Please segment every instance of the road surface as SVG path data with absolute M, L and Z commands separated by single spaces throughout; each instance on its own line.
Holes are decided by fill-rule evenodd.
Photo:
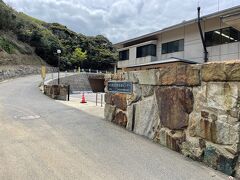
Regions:
M 181 155 L 125 130 L 101 119 L 93 115 L 88 114 L 50 99 L 42 94 L 39 90 L 38 86 L 40 81 L 40 76 L 31 76 L 12 80 L 0 84 L 0 180 L 29 180 L 40 179 L 44 180 L 48 179 L 81 179 L 79 180 L 91 179 L 95 180 L 102 179 L 106 180 L 123 179 L 149 180 L 153 179 L 164 180 L 196 180 L 227 179 L 227 177 L 218 172 L 206 167 L 199 163 L 185 158 Z

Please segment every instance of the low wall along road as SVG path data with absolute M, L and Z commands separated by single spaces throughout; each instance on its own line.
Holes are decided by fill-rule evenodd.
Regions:
M 128 72 L 105 76 L 106 81 L 112 80 L 117 81 L 125 80 L 133 83 L 133 93 L 129 94 L 113 94 L 106 89 L 105 104 L 105 119 L 123 127 L 137 134 L 142 135 L 158 143 L 195 160 L 203 162 L 207 165 L 226 174 L 240 177 L 240 162 L 239 158 L 240 144 L 240 61 L 230 61 L 229 62 L 211 63 L 200 65 L 182 65 L 158 69 Z
M 18 65 L 18 66 L 0 67 L 0 81 L 3 81 L 8 79 L 20 77 L 28 75 L 39 74 L 41 73 L 41 66 L 23 65 Z M 57 68 L 53 67 L 46 67 L 48 73 L 56 72 L 57 70 Z
M 64 77 L 61 77 L 60 80 L 60 84 L 69 85 L 70 85 L 70 89 L 72 93 L 78 93 L 84 91 L 103 92 L 104 90 L 104 74 L 98 73 L 94 73 L 80 72 L 82 73 L 78 73 Z M 48 81 L 48 85 L 55 85 L 59 82 L 57 81 L 59 80 L 55 79 L 49 82 Z

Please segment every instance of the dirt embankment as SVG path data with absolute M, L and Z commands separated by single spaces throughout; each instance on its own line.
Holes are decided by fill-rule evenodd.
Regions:
M 39 65 L 46 64 L 41 58 L 34 53 L 34 48 L 25 43 L 18 41 L 17 37 L 13 33 L 9 32 L 8 33 L 0 31 L 0 67 L 4 66 L 8 67 L 9 66 L 15 65 L 13 66 L 20 65 L 31 65 L 35 66 Z
M 39 74 L 41 70 L 41 65 L 46 65 L 47 67 L 48 72 L 52 72 L 56 70 L 56 68 L 53 68 L 49 66 L 38 56 L 34 53 L 34 48 L 25 43 L 22 42 L 17 40 L 17 38 L 13 33 L 9 32 L 8 33 L 0 31 L 0 81 L 7 79 L 33 74 Z

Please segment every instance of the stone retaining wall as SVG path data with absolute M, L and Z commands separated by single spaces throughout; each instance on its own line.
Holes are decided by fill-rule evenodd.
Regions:
M 69 93 L 68 90 L 69 92 L 69 87 L 65 85 L 44 85 L 44 94 L 53 99 L 60 100 L 64 100 L 65 102 L 68 98 Z
M 39 66 L 24 65 L 21 65 L 17 66 L 11 66 L 7 68 L 6 67 L 2 68 L 0 66 L 0 81 L 1 81 L 12 78 L 24 76 L 34 74 L 40 74 L 41 70 L 41 67 Z M 47 73 L 56 72 L 57 69 L 53 67 L 47 67 Z
M 140 135 L 147 137 L 152 140 L 175 151 L 179 152 L 190 158 L 203 162 L 209 166 L 230 175 L 240 177 L 240 160 L 239 156 L 240 148 L 240 61 L 228 61 L 230 62 L 213 63 L 209 63 L 201 65 L 181 65 L 173 67 L 140 71 L 135 71 L 106 76 L 106 81 L 111 80 L 124 80 L 133 82 L 133 93 L 129 95 L 123 94 L 112 94 L 107 91 L 105 99 L 106 103 L 105 108 L 105 119 L 121 126 Z

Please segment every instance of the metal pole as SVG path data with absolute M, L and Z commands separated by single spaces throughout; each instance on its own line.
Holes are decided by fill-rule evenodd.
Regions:
M 118 73 L 117 72 L 117 65 L 115 63 L 114 68 L 114 74 Z
M 197 8 L 198 12 L 198 26 L 202 42 L 202 43 L 204 50 L 204 61 L 207 62 L 208 62 L 208 53 L 206 45 L 205 37 L 204 37 L 201 25 L 201 21 L 200 12 L 201 8 L 199 7 Z
M 103 94 L 101 92 L 101 107 L 103 107 Z
M 53 71 L 51 75 L 51 79 L 53 80 L 54 78 L 54 74 L 52 74 L 56 71 Z
M 70 101 L 70 85 L 68 85 L 68 101 Z
M 60 54 L 58 54 L 58 86 L 60 83 Z
M 96 107 L 98 103 L 98 101 L 97 103 L 98 97 L 98 93 L 96 93 Z

